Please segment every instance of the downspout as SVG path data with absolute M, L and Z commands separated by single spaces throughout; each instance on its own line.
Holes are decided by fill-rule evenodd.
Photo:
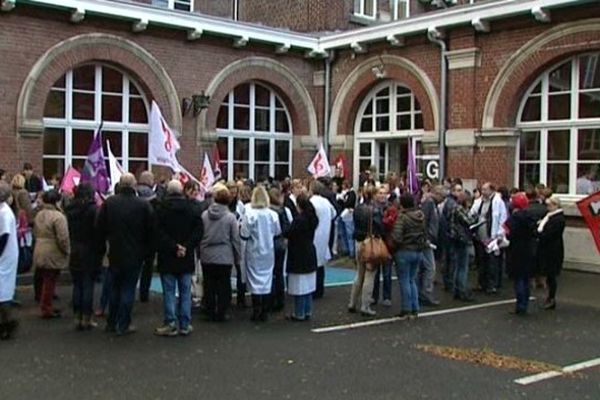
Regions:
M 323 118 L 324 124 L 323 128 L 324 136 L 324 146 L 325 152 L 330 159 L 329 148 L 329 133 L 330 109 L 331 87 L 331 66 L 335 58 L 335 50 L 330 50 L 327 57 L 324 60 L 325 71 L 324 94 L 324 111 Z
M 439 178 L 440 182 L 445 178 L 446 170 L 445 142 L 446 136 L 447 83 L 447 62 L 446 58 L 447 46 L 440 31 L 435 28 L 430 28 L 428 31 L 428 39 L 433 43 L 437 44 L 440 48 L 440 88 L 439 103 L 440 103 L 438 119 L 439 119 L 438 129 L 439 147 Z

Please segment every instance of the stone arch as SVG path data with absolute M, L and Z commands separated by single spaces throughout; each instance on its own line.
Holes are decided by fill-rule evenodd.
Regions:
M 422 69 L 413 62 L 403 57 L 391 55 L 380 55 L 366 60 L 355 68 L 346 78 L 341 85 L 332 107 L 329 129 L 329 141 L 332 146 L 350 148 L 354 132 L 353 128 L 356 117 L 356 112 L 364 97 L 379 81 L 372 72 L 372 68 L 381 65 L 382 61 L 385 67 L 386 79 L 393 80 L 410 88 L 421 104 L 425 130 L 436 130 L 439 125 L 439 101 L 436 89 L 429 77 Z
M 600 19 L 596 18 L 569 23 L 560 24 L 544 32 L 530 40 L 520 48 L 505 62 L 493 81 L 487 96 L 483 112 L 482 129 L 512 127 L 515 123 L 515 118 L 524 92 L 539 75 L 551 65 L 579 53 L 600 49 L 600 43 L 597 39 L 600 32 Z
M 290 114 L 293 136 L 301 136 L 308 142 L 317 142 L 318 132 L 317 116 L 311 96 L 305 86 L 296 74 L 280 62 L 264 57 L 249 57 L 231 63 L 216 75 L 209 84 L 205 92 L 211 97 L 211 103 L 207 112 L 202 113 L 197 120 L 196 127 L 197 141 L 211 141 L 216 140 L 216 122 L 221 101 L 228 93 L 241 83 L 254 80 L 262 82 L 272 87 L 283 100 Z M 294 96 L 298 97 L 300 102 L 294 100 Z
M 79 35 L 65 40 L 48 49 L 37 61 L 30 71 L 22 87 L 17 104 L 17 132 L 21 135 L 40 135 L 43 130 L 43 113 L 47 95 L 55 81 L 68 71 L 86 62 L 104 62 L 119 66 L 127 71 L 143 88 L 149 101 L 153 99 L 162 107 L 165 116 L 176 131 L 181 132 L 182 126 L 182 119 L 180 109 L 180 104 L 174 84 L 166 71 L 155 57 L 145 49 L 134 42 L 115 35 L 99 33 Z

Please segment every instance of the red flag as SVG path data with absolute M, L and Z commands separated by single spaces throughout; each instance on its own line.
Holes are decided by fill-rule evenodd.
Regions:
M 221 162 L 220 157 L 218 146 L 213 147 L 213 161 L 214 165 L 213 168 L 213 172 L 215 180 L 216 180 L 220 179 L 222 174 L 220 166 Z
M 339 177 L 344 178 L 344 179 L 348 177 L 349 173 L 348 169 L 347 168 L 347 162 L 344 154 L 342 153 L 335 159 L 334 164 L 336 168 L 339 173 Z
M 590 230 L 598 250 L 600 253 L 600 192 L 597 192 L 577 202 L 577 206 Z

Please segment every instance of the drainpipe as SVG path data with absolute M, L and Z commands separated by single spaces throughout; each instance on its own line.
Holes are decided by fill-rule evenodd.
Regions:
M 324 99 L 324 125 L 323 129 L 324 135 L 324 148 L 325 152 L 330 159 L 329 148 L 329 131 L 330 109 L 331 87 L 331 66 L 335 58 L 335 50 L 330 50 L 327 56 L 324 61 L 325 71 L 325 80 L 324 84 L 325 88 Z
M 439 141 L 439 178 L 440 182 L 444 179 L 446 172 L 445 164 L 446 164 L 445 150 L 447 102 L 447 63 L 446 56 L 447 46 L 440 31 L 434 27 L 428 29 L 428 39 L 433 43 L 437 44 L 440 48 L 440 57 L 441 61 L 440 66 L 440 94 L 439 103 L 440 103 L 438 120 L 439 119 L 438 135 Z

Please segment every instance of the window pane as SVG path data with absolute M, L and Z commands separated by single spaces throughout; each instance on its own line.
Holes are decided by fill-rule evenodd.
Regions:
M 72 114 L 74 119 L 87 120 L 94 120 L 94 94 L 73 93 L 73 110 Z
M 405 96 L 401 97 L 397 97 L 397 112 L 409 112 L 411 109 L 411 105 L 410 96 Z
M 217 119 L 217 128 L 224 129 L 228 129 L 228 106 L 221 106 L 219 110 L 218 116 Z
M 43 145 L 43 149 L 44 155 L 65 155 L 65 135 L 63 129 L 47 128 L 44 130 Z
M 363 172 L 369 169 L 371 165 L 371 161 L 369 160 L 359 160 L 359 169 L 362 173 Z
M 245 179 L 249 178 L 249 164 L 234 163 L 233 167 L 234 171 L 233 176 L 234 174 L 234 179 Z
M 270 106 L 270 91 L 264 87 L 259 85 L 255 85 L 255 105 L 260 106 Z
M 263 109 L 255 108 L 255 130 L 258 131 L 266 132 L 270 131 L 270 113 L 269 109 Z
M 223 166 L 227 164 L 228 158 L 228 138 L 226 137 L 220 137 L 217 141 L 217 147 L 219 155 L 219 157 L 221 161 L 221 168 L 222 174 L 226 174 L 227 172 Z
M 130 172 L 139 177 L 140 174 L 145 171 L 148 170 L 148 165 L 147 161 L 129 161 L 129 165 L 128 168 L 129 172 Z
M 364 117 L 361 122 L 360 129 L 361 132 L 372 132 L 373 130 L 372 121 L 372 117 L 370 116 L 366 117 Z
M 397 89 L 397 95 L 405 94 L 409 94 L 411 93 L 410 89 L 407 88 L 402 86 L 398 86 Z
M 73 89 L 89 90 L 91 91 L 95 90 L 95 65 L 86 65 L 73 70 Z
M 102 121 L 122 122 L 122 96 L 104 95 L 102 97 Z
M 249 160 L 249 139 L 234 139 L 234 160 Z
M 598 164 L 578 164 L 577 169 L 576 194 L 583 195 L 588 195 L 594 193 L 600 189 L 600 183 L 598 180 Z
M 373 0 L 363 0 L 364 4 L 364 15 L 370 16 L 374 16 Z
M 532 91 L 531 93 L 534 94 L 541 93 L 541 80 L 535 87 Z
M 520 140 L 520 160 L 540 160 L 540 139 L 541 135 L 539 131 L 530 131 L 521 133 Z
M 85 164 L 86 158 L 78 158 L 72 160 L 72 164 L 71 164 L 76 170 L 80 172 L 82 171 Z
M 244 104 L 249 105 L 250 103 L 249 98 L 250 100 L 250 93 L 249 95 L 250 85 L 248 84 L 244 84 L 237 86 L 234 90 L 234 102 L 237 104 Z
M 569 187 L 569 164 L 548 164 L 547 169 L 547 185 L 552 189 L 554 193 L 568 193 Z
M 415 114 L 415 129 L 423 129 L 423 118 L 421 113 L 417 113 L 419 114 Z
M 64 89 L 66 85 L 66 75 L 63 75 L 54 83 L 52 87 L 55 88 L 62 88 Z
M 600 117 L 600 91 L 592 91 L 594 92 L 579 93 L 579 118 L 587 118 Z
M 175 0 L 174 5 L 174 9 L 176 10 L 187 11 L 191 11 L 191 6 L 189 1 L 187 1 Z
M 540 183 L 540 168 L 539 164 L 520 164 L 519 175 L 519 188 L 525 188 L 529 186 L 534 186 Z
M 123 75 L 118 71 L 114 69 L 107 67 L 102 67 L 102 91 L 105 92 L 122 93 L 122 87 Z
M 414 109 L 417 110 L 421 110 L 421 108 L 420 103 L 416 97 L 414 97 Z
M 376 131 L 389 131 L 389 117 L 385 116 L 387 117 L 377 117 L 376 120 Z
M 275 165 L 275 179 L 278 181 L 282 181 L 285 177 L 289 175 L 289 164 L 279 164 Z
M 389 99 L 385 98 L 387 99 L 380 99 L 376 100 L 376 113 L 379 114 L 385 114 L 389 113 Z
M 559 92 L 570 91 L 571 85 L 571 66 L 573 62 L 569 61 L 549 73 L 549 92 Z
M 263 181 L 270 176 L 269 171 L 269 164 L 255 164 L 254 167 L 254 178 L 256 182 Z
M 245 107 L 234 107 L 234 129 L 241 130 L 250 130 L 249 119 L 250 116 L 249 111 L 250 109 Z
M 148 150 L 148 136 L 146 133 L 142 133 L 130 132 L 129 135 L 129 156 L 135 158 L 146 158 Z
M 73 154 L 75 156 L 87 156 L 88 151 L 93 139 L 94 131 L 90 130 L 80 130 L 72 129 L 73 134 L 72 138 Z
M 51 90 L 46 101 L 44 113 L 44 117 L 59 118 L 65 118 L 65 92 L 59 91 Z
M 406 114 L 408 115 L 399 115 L 397 118 L 397 129 L 400 130 L 410 130 L 411 128 L 411 118 L 410 114 Z
M 135 95 L 140 95 L 140 91 L 139 91 L 134 83 L 135 82 L 130 81 L 129 86 L 129 90 L 130 94 Z
M 64 176 L 64 159 L 43 159 L 43 175 L 48 182 L 51 179 L 52 175 L 56 174 L 60 176 Z
M 579 71 L 580 75 L 579 86 L 582 89 L 596 88 L 600 88 L 600 61 L 599 63 L 600 54 L 596 54 L 588 55 L 580 57 Z
M 570 94 L 566 94 L 564 95 L 552 95 L 548 97 L 548 118 L 551 120 L 570 119 Z
M 378 97 L 384 97 L 389 96 L 389 88 L 387 87 L 385 88 L 380 90 L 376 95 Z
M 365 109 L 364 114 L 365 115 L 372 115 L 373 105 L 372 101 L 369 101 Z
M 371 155 L 371 143 L 360 143 L 359 146 L 359 156 L 362 157 L 370 157 Z
M 111 150 L 117 158 L 122 158 L 122 133 L 118 131 L 102 131 L 103 138 L 103 142 L 109 141 Z M 103 144 L 103 145 L 106 150 L 106 144 Z M 144 154 L 140 157 L 145 157 L 146 155 Z M 105 155 L 106 157 L 108 153 L 106 151 Z
M 130 98 L 129 105 L 129 122 L 136 123 L 147 123 L 148 119 L 146 107 L 144 101 L 140 98 Z
M 290 142 L 288 141 L 275 141 L 275 161 L 278 162 L 288 162 L 289 160 L 289 152 Z
M 570 138 L 570 131 L 566 130 L 561 131 L 548 131 L 548 160 L 563 160 L 561 161 L 569 160 Z
M 276 132 L 282 132 L 289 133 L 290 129 L 286 112 L 277 110 L 275 115 L 276 121 Z
M 255 143 L 255 153 L 254 155 L 255 161 L 266 161 L 268 162 L 270 158 L 270 141 L 268 140 L 260 140 L 256 139 L 254 143 Z
M 525 122 L 530 121 L 541 121 L 541 96 L 531 96 L 527 100 L 522 113 L 521 117 L 521 121 Z
M 582 129 L 578 131 L 578 160 L 600 160 L 600 128 L 595 129 Z

